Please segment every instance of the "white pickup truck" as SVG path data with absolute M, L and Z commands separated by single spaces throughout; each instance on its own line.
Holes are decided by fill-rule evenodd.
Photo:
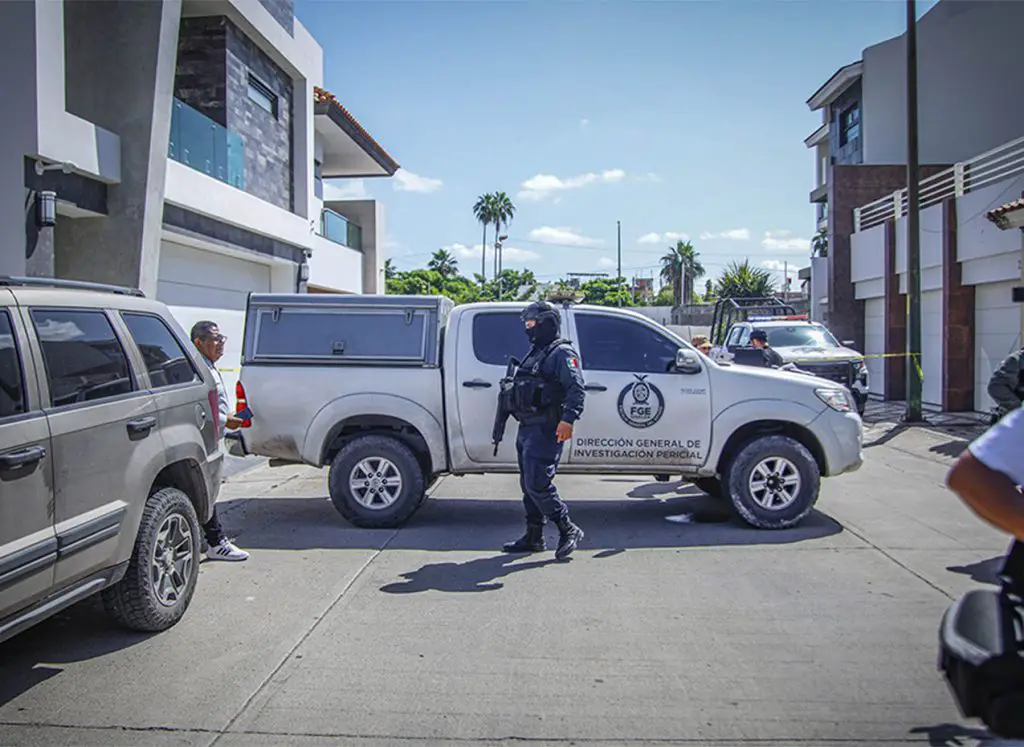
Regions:
M 336 509 L 349 521 L 364 528 L 401 526 L 423 503 L 428 487 L 442 474 L 505 473 L 517 471 L 514 419 L 495 455 L 492 435 L 498 388 L 509 356 L 523 357 L 529 346 L 520 317 L 524 303 L 479 303 L 456 306 L 445 297 L 252 294 L 249 298 L 237 395 L 239 412 L 247 405 L 253 413 L 231 445 L 232 452 L 270 457 L 272 464 L 299 463 L 329 468 L 329 492 Z M 559 466 L 562 473 L 633 474 L 681 474 L 709 494 L 728 500 L 751 526 L 768 529 L 791 527 L 804 518 L 818 499 L 820 478 L 855 471 L 862 465 L 862 423 L 844 386 L 809 376 L 714 362 L 665 328 L 639 314 L 623 309 L 563 304 L 562 333 L 579 351 L 587 391 L 585 408 Z

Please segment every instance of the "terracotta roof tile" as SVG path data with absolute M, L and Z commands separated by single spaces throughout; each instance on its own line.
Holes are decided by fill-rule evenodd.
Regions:
M 326 103 L 343 115 L 379 152 L 392 166 L 394 170 L 398 170 L 400 166 L 384 149 L 359 123 L 354 117 L 336 98 L 333 94 L 326 90 L 314 85 L 314 104 Z
M 1006 218 L 1007 214 L 1015 212 L 1019 210 L 1024 210 L 1024 197 L 1005 204 L 988 212 L 986 216 L 989 220 L 1001 226 L 1006 223 Z

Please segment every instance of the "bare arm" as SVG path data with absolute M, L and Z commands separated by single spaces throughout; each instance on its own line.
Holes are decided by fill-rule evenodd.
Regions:
M 1024 497 L 1010 478 L 1001 472 L 993 470 L 986 466 L 969 451 L 965 451 L 949 473 L 946 482 L 948 487 L 977 515 L 991 525 L 1024 541 Z

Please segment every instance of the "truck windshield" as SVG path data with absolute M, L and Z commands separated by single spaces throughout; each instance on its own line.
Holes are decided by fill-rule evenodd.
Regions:
M 777 327 L 766 329 L 769 345 L 776 348 L 795 347 L 840 347 L 840 345 L 827 329 L 817 326 L 803 325 L 805 326 Z

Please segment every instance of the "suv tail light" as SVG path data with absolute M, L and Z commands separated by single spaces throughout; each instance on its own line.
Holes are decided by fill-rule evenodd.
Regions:
M 215 387 L 208 392 L 208 399 L 211 409 L 211 417 L 214 429 L 215 441 L 219 441 L 222 436 L 220 427 L 219 400 L 217 389 Z
M 236 413 L 239 413 L 245 410 L 248 406 L 244 386 L 240 380 L 236 382 Z M 246 419 L 242 421 L 241 427 L 246 428 L 251 427 L 251 419 Z

